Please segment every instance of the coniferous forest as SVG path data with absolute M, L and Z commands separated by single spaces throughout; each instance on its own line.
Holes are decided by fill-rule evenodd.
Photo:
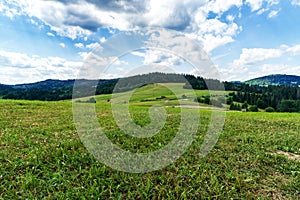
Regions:
M 224 90 L 229 91 L 226 97 L 226 101 L 220 100 L 216 103 L 221 106 L 225 103 L 229 105 L 229 110 L 240 110 L 245 109 L 251 111 L 257 111 L 262 108 L 268 112 L 272 112 L 276 111 L 281 112 L 300 112 L 300 87 L 296 86 L 280 85 L 270 85 L 266 86 L 252 85 L 246 83 L 234 82 L 220 82 L 219 80 L 209 79 L 192 75 L 169 74 L 159 73 L 149 73 L 151 74 L 139 75 L 120 79 L 102 80 L 80 80 L 76 83 L 81 93 L 77 93 L 75 97 L 82 97 L 103 94 L 110 94 L 113 92 L 123 92 L 135 89 L 144 85 L 155 83 L 165 83 L 172 82 L 184 84 L 183 88 L 187 89 L 204 90 Z M 75 80 L 62 81 L 56 80 L 48 80 L 34 84 L 26 84 L 13 86 L 5 85 L 0 85 L 0 96 L 4 99 L 16 99 L 33 100 L 52 101 L 72 99 L 73 93 L 73 87 Z M 208 96 L 204 96 L 202 97 L 198 97 L 195 101 L 207 104 L 212 104 L 213 99 Z

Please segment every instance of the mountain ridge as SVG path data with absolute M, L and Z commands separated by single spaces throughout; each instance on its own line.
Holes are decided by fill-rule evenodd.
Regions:
M 293 86 L 300 87 L 300 76 L 295 75 L 279 74 L 270 74 L 272 75 L 263 76 L 248 80 L 244 82 L 245 84 L 254 85 L 264 86 L 275 85 Z
M 104 83 L 108 81 L 114 80 L 118 80 L 120 78 L 117 78 L 113 79 L 101 79 L 97 80 L 87 79 L 68 79 L 64 80 L 58 79 L 48 79 L 41 81 L 31 83 L 13 84 L 1 84 L 0 82 L 0 89 L 8 88 L 17 89 L 30 89 L 34 88 L 39 89 L 57 89 L 59 88 L 73 86 L 75 81 L 80 82 L 78 83 L 84 84 L 95 83 L 95 81 L 101 82 Z M 243 83 L 251 85 L 258 85 L 262 86 L 275 85 L 300 86 L 300 76 L 295 75 L 279 74 L 271 74 L 269 75 L 263 76 L 251 79 L 248 80 L 243 82 L 241 81 L 231 81 L 231 83 Z

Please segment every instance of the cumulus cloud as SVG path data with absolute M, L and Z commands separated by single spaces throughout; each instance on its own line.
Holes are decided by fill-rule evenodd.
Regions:
M 84 44 L 80 43 L 75 43 L 74 46 L 78 48 L 84 48 Z
M 263 1 L 264 0 L 246 0 L 246 1 L 250 6 L 252 11 L 254 11 L 258 10 L 262 7 Z
M 103 48 L 102 47 L 99 43 L 95 42 L 97 43 L 91 43 L 87 45 L 86 44 L 86 48 L 91 49 Z
M 299 74 L 300 70 L 300 66 L 295 64 L 281 63 L 275 62 L 275 64 L 273 59 L 280 58 L 284 58 L 285 54 L 291 55 L 292 56 L 296 56 L 300 55 L 300 45 L 289 46 L 285 45 L 281 45 L 280 48 L 274 49 L 253 48 L 249 49 L 246 48 L 242 49 L 242 53 L 240 54 L 239 58 L 228 64 L 222 68 L 218 68 L 218 69 L 222 75 L 222 80 L 242 80 L 242 81 L 261 76 L 265 75 L 274 74 Z
M 188 36 L 199 41 L 201 41 L 206 51 L 209 52 L 216 48 L 216 47 L 221 46 L 234 41 L 234 37 L 241 31 L 242 31 L 242 27 L 238 26 L 237 24 L 233 22 L 229 23 L 224 23 L 217 19 L 209 19 L 201 23 L 196 27 L 194 29 Z
M 123 75 L 121 74 L 116 73 L 116 67 L 119 67 L 128 64 L 127 62 L 119 60 L 119 58 L 115 56 L 107 57 L 102 57 L 93 52 L 87 54 L 86 52 L 84 52 L 78 53 L 85 58 L 85 59 L 78 75 L 77 78 L 94 79 L 98 79 L 113 78 L 120 77 Z
M 13 52 L 4 51 L 0 50 L 0 63 L 2 72 L 1 83 L 12 83 L 10 82 L 19 83 L 39 81 L 52 78 L 56 78 L 67 79 L 76 77 L 77 71 L 81 66 L 82 62 L 69 61 L 63 58 L 57 57 L 42 57 L 35 55 L 28 55 L 23 53 Z
M 170 66 L 179 65 L 183 63 L 183 60 L 179 57 L 178 56 L 167 53 L 161 52 L 163 51 L 153 50 L 148 50 L 145 52 L 143 64 L 146 65 L 154 64 L 164 66 Z
M 264 61 L 268 59 L 276 58 L 280 57 L 283 53 L 282 50 L 278 49 L 272 49 L 254 48 L 250 49 L 244 48 L 242 50 L 242 55 L 241 53 L 240 58 L 233 61 L 233 64 L 237 66 L 252 65 L 258 62 Z
M 94 50 L 98 49 L 98 50 L 102 49 L 102 47 L 99 43 L 95 42 L 96 43 L 92 43 L 84 45 L 83 43 L 76 43 L 73 45 L 77 48 L 83 49 L 84 51 L 82 52 L 77 53 L 84 58 L 86 57 L 86 55 L 90 52 L 83 52 L 86 50 L 87 51 Z
M 84 61 L 88 56 L 89 54 L 89 52 L 78 52 L 78 55 L 80 55 Z
M 204 46 L 211 45 L 205 49 L 209 51 L 218 46 L 234 41 L 235 36 L 241 28 L 234 22 L 234 17 L 229 17 L 230 24 L 223 23 L 217 18 L 213 20 L 207 18 L 209 12 L 214 12 L 219 16 L 228 10 L 233 7 L 240 7 L 244 4 L 242 0 L 233 0 L 229 1 L 217 0 L 210 1 L 206 0 L 192 1 L 194 0 L 166 0 L 162 1 L 152 0 L 145 1 L 129 0 L 112 1 L 100 0 L 78 0 L 70 1 L 66 0 L 54 1 L 48 1 L 38 0 L 34 1 L 26 0 L 11 0 L 11 7 L 15 7 L 18 15 L 26 15 L 32 18 L 37 18 L 47 25 L 60 36 L 65 36 L 74 39 L 80 37 L 84 38 L 101 28 L 117 29 L 122 31 L 135 29 L 140 27 L 151 26 L 168 28 L 181 31 L 204 43 Z M 217 41 L 213 46 L 203 38 L 210 38 L 213 36 Z M 104 37 L 101 42 L 105 41 Z
M 281 56 L 286 53 L 290 53 L 293 57 L 294 56 L 300 55 L 300 44 L 292 46 L 282 45 L 278 49 L 272 48 L 274 49 L 255 48 L 250 48 L 252 49 L 243 48 L 240 56 L 239 59 L 234 60 L 233 63 L 236 66 L 253 65 L 258 63 L 264 61 L 275 58 L 277 58 L 281 57 Z
M 0 13 L 10 18 L 11 19 L 12 19 L 16 16 L 18 16 L 22 14 L 22 13 L 18 11 L 18 2 L 16 1 L 11 1 L 9 2 L 11 4 L 7 4 L 9 3 L 7 2 L 3 1 L 1 1 L 0 4 Z
M 72 39 L 82 39 L 86 42 L 80 43 L 76 43 L 75 47 L 79 48 L 83 51 L 78 53 L 81 57 L 86 58 L 88 54 L 86 51 L 97 48 L 101 48 L 100 42 L 105 42 L 106 38 L 102 37 L 98 43 L 94 43 L 86 44 L 88 40 L 88 36 L 104 28 L 108 28 L 109 31 L 116 31 L 134 30 L 144 27 L 149 26 L 169 28 L 183 32 L 187 36 L 198 41 L 202 44 L 205 51 L 210 52 L 219 47 L 235 41 L 235 37 L 243 30 L 241 26 L 236 23 L 236 18 L 241 16 L 235 15 L 228 15 L 227 11 L 233 8 L 239 9 L 244 5 L 248 5 L 253 13 L 259 14 L 266 13 L 269 18 L 277 16 L 279 11 L 270 9 L 272 5 L 278 4 L 280 0 L 232 0 L 228 1 L 220 0 L 164 0 L 160 1 L 154 0 L 120 0 L 116 1 L 100 0 L 65 0 L 51 1 L 37 0 L 33 1 L 29 0 L 0 1 L 0 12 L 11 18 L 15 16 L 24 15 L 39 22 L 37 24 L 45 24 L 49 29 L 47 35 L 51 36 L 57 35 L 71 38 Z M 295 55 L 300 55 L 300 47 L 295 46 L 284 49 L 264 49 L 260 48 L 250 49 L 243 49 L 239 59 L 234 60 L 233 63 L 237 70 L 241 68 L 244 73 L 248 70 L 247 66 L 270 59 L 279 57 L 283 52 L 289 52 Z M 173 65 L 180 64 L 181 60 L 171 55 L 163 54 L 160 52 L 151 51 L 142 53 L 135 53 L 143 57 L 145 65 L 152 63 Z M 95 65 L 104 61 L 93 58 L 88 62 Z M 292 5 L 300 5 L 299 0 L 291 0 Z M 208 17 L 210 13 L 214 13 L 215 17 Z M 60 47 L 66 47 L 64 43 L 60 43 Z M 25 55 L 24 60 L 28 59 L 32 60 L 32 55 L 27 59 Z
M 257 11 L 258 14 L 261 14 L 269 10 L 271 6 L 279 4 L 279 0 L 246 0 L 246 2 L 251 8 L 252 12 Z M 266 4 L 265 6 L 263 5 Z

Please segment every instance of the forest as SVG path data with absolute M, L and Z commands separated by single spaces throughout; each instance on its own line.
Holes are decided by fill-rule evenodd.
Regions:
M 225 103 L 229 105 L 229 110 L 240 110 L 245 109 L 251 111 L 258 111 L 260 108 L 270 112 L 276 111 L 281 112 L 300 112 L 300 87 L 296 86 L 280 85 L 271 85 L 267 86 L 251 85 L 246 83 L 230 82 L 223 82 L 213 79 L 206 79 L 202 77 L 192 75 L 182 74 L 149 73 L 151 74 L 146 74 L 117 79 L 103 80 L 82 80 L 76 83 L 75 93 L 73 88 L 74 82 L 69 81 L 65 82 L 60 81 L 59 84 L 52 80 L 40 83 L 23 86 L 13 87 L 5 85 L 0 85 L 0 95 L 4 99 L 17 99 L 32 100 L 53 101 L 70 99 L 74 98 L 90 96 L 102 94 L 110 94 L 114 92 L 123 92 L 132 90 L 151 83 L 185 83 L 183 87 L 186 89 L 205 90 L 223 90 L 230 91 L 226 98 L 226 103 L 223 99 L 213 103 L 221 106 Z M 212 104 L 213 99 L 208 96 L 204 97 L 199 97 L 195 100 L 201 103 Z

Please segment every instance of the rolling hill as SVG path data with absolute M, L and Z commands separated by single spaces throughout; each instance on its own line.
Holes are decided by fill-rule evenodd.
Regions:
M 300 86 L 300 76 L 292 75 L 278 74 L 274 74 L 276 75 L 270 75 L 257 78 L 246 81 L 244 83 L 252 85 L 266 86 L 271 85 L 276 85 L 295 86 Z
M 32 89 L 47 90 L 51 90 L 68 87 L 73 87 L 73 86 L 75 82 L 75 79 L 64 80 L 48 79 L 47 80 L 33 83 L 22 84 L 10 85 L 11 88 L 16 89 Z M 84 85 L 91 85 L 100 84 L 110 81 L 108 80 L 93 80 L 79 79 L 77 80 L 77 84 Z

